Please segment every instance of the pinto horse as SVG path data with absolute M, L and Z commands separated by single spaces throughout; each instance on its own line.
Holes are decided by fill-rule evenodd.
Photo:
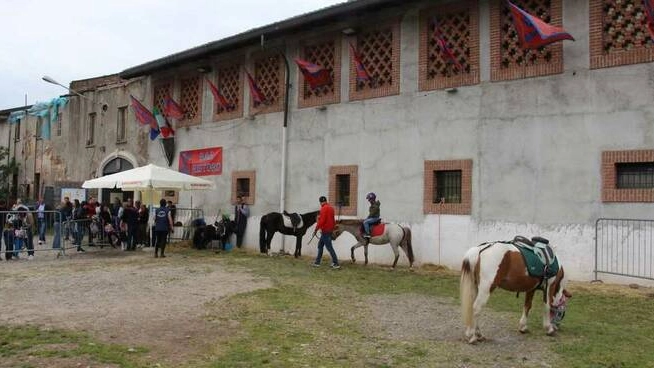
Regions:
M 391 223 L 385 223 L 385 228 L 383 233 L 378 236 L 373 236 L 368 240 L 364 238 L 361 232 L 362 220 L 341 220 L 338 224 L 333 234 L 334 240 L 344 232 L 349 232 L 356 238 L 357 242 L 351 249 L 351 255 L 352 263 L 356 262 L 354 254 L 354 250 L 362 246 L 364 247 L 365 264 L 368 265 L 368 245 L 371 244 L 375 245 L 390 244 L 393 250 L 395 256 L 392 268 L 395 268 L 399 257 L 399 252 L 398 247 L 401 247 L 409 259 L 411 269 L 415 258 L 414 257 L 412 246 L 412 238 L 410 228 L 401 226 L 402 225 Z
M 270 245 L 275 232 L 279 232 L 285 235 L 291 235 L 296 237 L 296 246 L 294 254 L 295 258 L 301 257 L 302 236 L 303 237 L 309 227 L 316 223 L 317 217 L 320 211 L 315 211 L 299 215 L 302 221 L 298 227 L 287 226 L 285 223 L 284 218 L 288 219 L 288 216 L 285 216 L 277 212 L 272 212 L 262 216 L 260 223 L 260 237 L 259 241 L 260 245 L 260 252 L 267 254 L 270 249 Z
M 466 327 L 465 336 L 471 344 L 484 339 L 477 323 L 477 318 L 482 308 L 488 300 L 492 291 L 498 287 L 513 292 L 525 292 L 525 299 L 522 316 L 519 321 L 519 331 L 523 333 L 527 332 L 527 318 L 532 305 L 532 300 L 537 289 L 543 290 L 543 326 L 549 336 L 553 335 L 558 328 L 556 318 L 551 317 L 555 313 L 565 309 L 566 299 L 573 296 L 565 290 L 567 279 L 564 272 L 563 266 L 559 264 L 558 272 L 552 277 L 533 277 L 529 275 L 524 259 L 519 249 L 511 242 L 491 242 L 482 244 L 467 251 L 463 259 L 460 283 L 460 293 L 462 317 Z M 559 313 L 559 320 L 563 318 Z

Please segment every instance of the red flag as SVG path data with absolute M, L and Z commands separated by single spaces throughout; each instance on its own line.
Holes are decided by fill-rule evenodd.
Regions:
M 350 43 L 350 50 L 355 64 L 356 70 L 356 77 L 357 81 L 369 81 L 371 78 L 364 65 L 362 62 L 361 58 L 357 51 L 355 47 Z
M 215 100 L 225 111 L 233 109 L 234 106 L 228 102 L 226 98 L 222 95 L 216 86 L 208 79 L 207 80 L 208 84 L 209 82 L 210 89 L 213 95 Z
M 135 98 L 130 94 L 131 104 L 134 111 L 136 118 L 141 125 L 148 125 L 156 129 L 158 126 L 157 122 L 152 113 L 143 105 Z
M 646 11 L 647 17 L 647 28 L 649 32 L 652 39 L 654 39 L 654 1 L 652 0 L 644 0 L 644 7 Z
M 516 29 L 522 47 L 528 49 L 536 49 L 565 39 L 574 41 L 574 38 L 561 27 L 553 26 L 548 24 L 542 20 L 526 12 L 507 0 L 508 5 L 513 17 L 513 23 Z
M 320 66 L 298 58 L 295 58 L 294 60 L 298 66 L 304 77 L 307 83 L 310 85 L 311 89 L 315 89 L 324 86 L 328 85 L 332 82 L 331 77 L 330 71 Z
M 182 120 L 185 116 L 184 112 L 180 105 L 169 96 L 164 97 L 164 107 L 163 112 L 165 117 L 171 117 L 180 120 Z
M 250 74 L 249 72 L 246 72 L 251 96 L 255 104 L 262 104 L 266 102 L 266 97 L 260 89 L 256 83 L 254 79 Z
M 447 63 L 455 66 L 459 71 L 463 71 L 463 66 L 461 65 L 443 37 L 439 27 L 436 19 L 433 20 L 434 28 L 434 38 L 440 50 L 443 57 Z

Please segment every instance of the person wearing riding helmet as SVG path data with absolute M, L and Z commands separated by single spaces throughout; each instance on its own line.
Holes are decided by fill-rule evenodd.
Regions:
M 375 193 L 371 192 L 366 195 L 366 199 L 370 204 L 368 217 L 363 221 L 364 231 L 364 238 L 370 239 L 370 229 L 371 225 L 379 221 L 380 219 L 380 201 L 377 200 Z

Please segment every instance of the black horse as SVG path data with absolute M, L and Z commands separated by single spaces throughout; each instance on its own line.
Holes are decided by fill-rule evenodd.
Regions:
M 206 225 L 208 226 L 201 225 L 197 226 L 193 238 L 193 246 L 197 249 L 206 249 L 208 244 L 213 240 L 220 240 L 220 249 L 224 250 L 225 243 L 228 243 L 230 236 L 234 233 L 236 225 L 234 221 L 224 217 L 221 221 L 217 221 L 212 225 Z
M 275 232 L 279 232 L 285 235 L 291 235 L 296 237 L 296 247 L 294 255 L 296 258 L 301 256 L 301 245 L 302 239 L 308 228 L 312 226 L 316 222 L 319 211 L 315 211 L 300 215 L 302 220 L 301 226 L 296 228 L 284 226 L 283 215 L 277 212 L 272 212 L 265 215 L 261 218 L 260 225 L 260 237 L 259 241 L 260 245 L 260 252 L 267 254 L 270 249 L 270 245 Z

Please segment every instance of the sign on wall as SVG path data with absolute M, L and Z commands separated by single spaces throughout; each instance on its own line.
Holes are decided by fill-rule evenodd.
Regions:
M 86 189 L 70 188 L 61 188 L 61 199 L 63 200 L 64 196 L 69 198 L 71 202 L 77 199 L 81 202 L 86 200 Z
M 222 147 L 204 148 L 203 149 L 184 151 L 180 152 L 179 161 L 179 170 L 180 172 L 195 176 L 201 176 L 222 175 Z

